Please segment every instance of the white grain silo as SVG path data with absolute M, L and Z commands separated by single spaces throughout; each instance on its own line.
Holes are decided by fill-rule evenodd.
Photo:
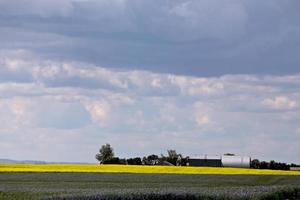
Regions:
M 223 167 L 229 167 L 246 168 L 250 168 L 250 166 L 251 158 L 248 156 L 222 156 L 222 159 L 221 159 Z

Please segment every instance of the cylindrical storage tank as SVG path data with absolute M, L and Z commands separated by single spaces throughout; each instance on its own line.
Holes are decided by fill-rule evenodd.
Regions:
M 246 168 L 250 168 L 250 166 L 251 158 L 247 156 L 222 156 L 222 165 L 225 167 L 229 167 Z

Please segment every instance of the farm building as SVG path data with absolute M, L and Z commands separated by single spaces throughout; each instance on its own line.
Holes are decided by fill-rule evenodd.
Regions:
M 298 166 L 296 167 L 290 167 L 290 170 L 293 171 L 300 171 L 300 167 Z
M 222 166 L 221 157 L 219 156 L 208 156 L 206 155 L 204 156 L 190 157 L 188 161 L 190 167 L 191 166 L 203 166 L 216 167 L 220 167 Z
M 204 156 L 190 157 L 188 161 L 188 165 L 191 166 L 198 166 L 217 167 L 229 167 L 246 168 L 250 168 L 251 158 L 247 156 L 234 156 L 236 155 L 230 156 L 210 156 L 206 155 Z
M 222 166 L 225 167 L 231 167 L 246 168 L 250 168 L 251 158 L 248 156 L 222 156 Z

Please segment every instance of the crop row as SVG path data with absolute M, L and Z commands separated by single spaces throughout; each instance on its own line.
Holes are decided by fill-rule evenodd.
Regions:
M 44 172 L 54 172 L 85 173 L 142 173 L 140 174 L 151 173 L 180 174 L 236 174 L 271 175 L 300 175 L 300 171 L 292 171 L 270 170 L 246 169 L 238 168 L 227 168 L 205 167 L 188 167 L 166 166 L 140 166 L 118 165 L 110 165 L 80 164 L 23 164 L 0 164 L 0 172 Z
M 300 188 L 293 188 L 291 189 L 287 189 L 274 192 L 257 196 L 253 196 L 249 195 L 247 196 L 239 196 L 241 197 L 226 195 L 215 195 L 213 194 L 209 195 L 205 195 L 187 194 L 189 193 L 181 194 L 172 193 L 162 194 L 154 193 L 144 194 L 140 194 L 108 195 L 103 195 L 81 196 L 60 197 L 48 198 L 44 200 L 287 200 L 285 199 L 294 200 L 300 200 Z
M 265 196 L 271 193 L 273 194 L 277 191 L 289 191 L 293 188 L 298 188 L 300 184 L 299 176 L 241 175 L 206 175 L 160 174 L 134 174 L 114 173 L 110 174 L 106 173 L 0 173 L 0 199 L 39 199 L 43 198 L 54 199 L 80 199 L 111 198 L 115 199 L 134 198 L 146 198 L 159 197 L 163 198 L 167 195 L 173 195 L 175 199 L 183 197 L 188 198 L 200 197 L 203 198 L 209 197 L 219 199 L 224 197 L 240 199 L 260 197 Z

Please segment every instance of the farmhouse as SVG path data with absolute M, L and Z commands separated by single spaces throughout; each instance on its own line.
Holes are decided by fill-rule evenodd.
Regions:
M 251 158 L 248 156 L 237 156 L 233 155 L 219 156 L 213 156 L 203 155 L 205 156 L 190 157 L 188 161 L 188 165 L 191 166 L 198 166 L 217 167 L 229 167 L 246 168 L 250 168 Z

